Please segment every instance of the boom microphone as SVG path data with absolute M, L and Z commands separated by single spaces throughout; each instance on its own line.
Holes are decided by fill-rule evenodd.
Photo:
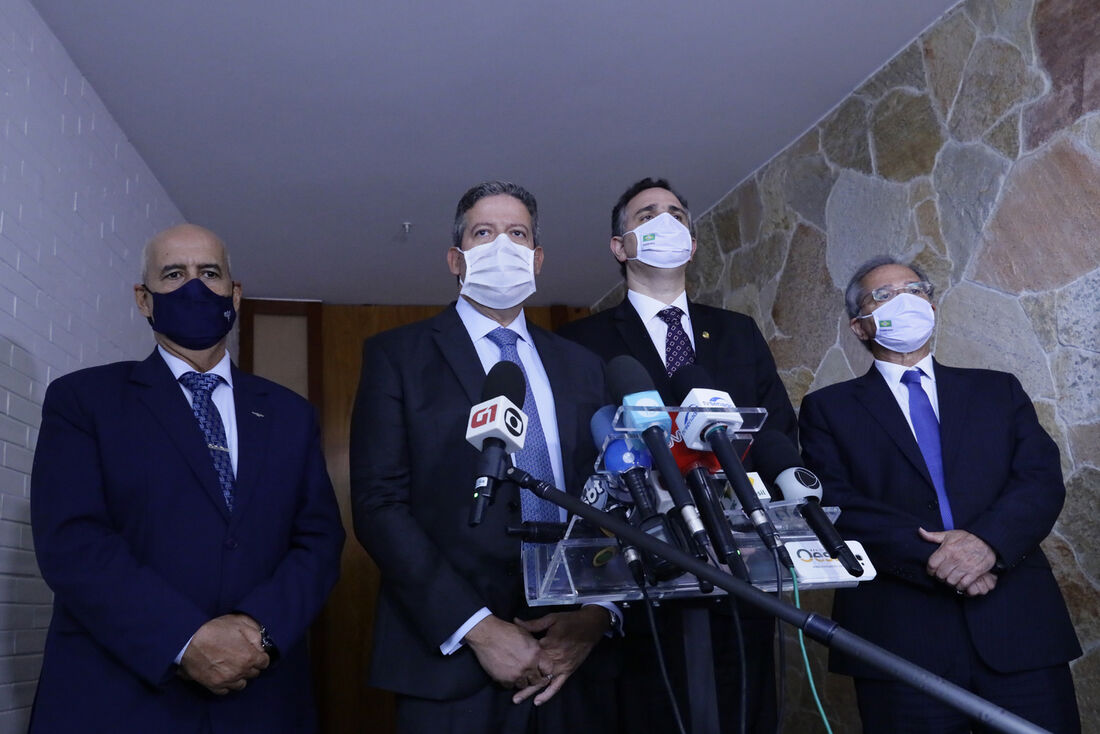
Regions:
M 798 510 L 831 557 L 839 560 L 841 564 L 852 576 L 859 577 L 864 573 L 864 569 L 822 509 L 820 503 L 821 483 L 813 473 L 804 467 L 798 452 L 786 435 L 774 430 L 762 431 L 756 436 L 751 449 L 756 465 L 767 482 L 780 491 L 785 499 L 799 501 Z
M 502 360 L 493 365 L 486 377 L 482 392 L 482 401 L 472 407 L 467 424 L 466 439 L 481 452 L 476 467 L 473 500 L 468 521 L 470 526 L 476 526 L 482 522 L 487 508 L 493 502 L 496 489 L 510 463 L 508 456 L 523 447 L 528 418 L 517 405 L 522 405 L 526 392 L 526 384 L 520 367 L 513 362 Z

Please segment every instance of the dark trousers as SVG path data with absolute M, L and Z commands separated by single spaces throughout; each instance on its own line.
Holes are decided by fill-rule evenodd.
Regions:
M 777 708 L 773 650 L 776 619 L 754 611 L 742 611 L 741 618 L 747 686 L 745 711 L 741 707 L 741 656 L 727 599 L 716 605 L 713 601 L 705 603 L 709 610 L 710 642 L 718 709 L 719 731 L 729 734 L 738 732 L 742 712 L 746 718 L 746 732 L 753 734 L 775 734 L 777 722 Z M 666 734 L 676 731 L 672 709 L 658 669 L 653 641 L 643 607 L 633 604 L 627 615 L 627 633 L 623 641 L 623 672 L 619 681 L 620 729 L 621 734 Z M 672 684 L 686 728 L 691 731 L 691 715 L 686 687 L 688 656 L 685 652 L 682 605 L 699 604 L 695 601 L 675 601 L 662 604 L 655 612 L 661 643 Z
M 945 678 L 987 700 L 1055 734 L 1078 734 L 1081 730 L 1073 683 L 1068 664 L 1035 670 L 1012 673 L 997 673 L 983 663 L 971 647 L 958 654 Z M 993 731 L 943 703 L 905 684 L 893 680 L 856 679 L 855 684 L 859 709 L 865 734 L 964 734 Z
M 617 640 L 604 639 L 592 652 L 578 670 L 574 672 L 554 697 L 537 708 L 533 704 L 534 695 L 520 704 L 511 703 L 514 691 L 491 683 L 467 698 L 441 701 L 401 695 L 396 696 L 396 729 L 399 734 L 583 734 L 589 732 L 615 732 L 617 728 L 617 706 L 615 698 L 615 680 L 619 674 Z

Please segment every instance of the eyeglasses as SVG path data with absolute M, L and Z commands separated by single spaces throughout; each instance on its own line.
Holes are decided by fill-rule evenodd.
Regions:
M 912 295 L 922 295 L 931 300 L 934 291 L 934 287 L 930 282 L 924 281 L 917 281 L 898 286 L 884 286 L 873 290 L 867 294 L 861 299 L 861 303 L 865 301 L 868 296 L 877 303 L 881 303 L 889 300 L 899 293 L 906 293 Z

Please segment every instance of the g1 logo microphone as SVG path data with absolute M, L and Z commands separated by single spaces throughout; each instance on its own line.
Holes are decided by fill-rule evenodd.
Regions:
M 527 423 L 527 419 L 522 410 L 506 397 L 502 395 L 472 406 L 466 432 L 466 440 L 480 451 L 486 439 L 498 439 L 503 442 L 506 453 L 513 453 L 523 448 Z

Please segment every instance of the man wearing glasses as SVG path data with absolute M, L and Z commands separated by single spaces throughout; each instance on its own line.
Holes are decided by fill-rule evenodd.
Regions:
M 876 359 L 866 375 L 807 394 L 800 409 L 800 433 L 804 457 L 823 482 L 824 503 L 842 508 L 838 526 L 843 536 L 861 541 L 880 572 L 874 581 L 836 592 L 833 616 L 845 628 L 1051 731 L 1077 732 L 1080 724 L 1068 662 L 1082 654 L 1062 596 L 1039 544 L 1051 529 L 1065 500 L 1058 448 L 1039 423 L 1031 402 L 1014 375 L 998 371 L 949 367 L 934 360 L 929 342 L 935 326 L 934 289 L 921 272 L 890 258 L 876 258 L 858 268 L 845 293 L 851 328 Z M 864 732 L 970 732 L 971 723 L 959 712 L 836 651 L 830 657 L 830 670 L 854 677 Z

